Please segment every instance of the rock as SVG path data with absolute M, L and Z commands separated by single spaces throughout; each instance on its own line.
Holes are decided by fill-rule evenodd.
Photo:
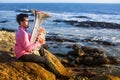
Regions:
M 98 76 L 88 79 L 91 80 L 120 80 L 120 77 L 109 75 L 105 75 L 107 76 Z
M 84 21 L 80 22 L 75 20 L 53 20 L 53 22 L 63 22 L 67 24 L 68 24 L 79 27 L 97 27 L 95 28 L 99 27 L 103 28 L 107 28 L 120 29 L 120 24 L 114 23 L 104 22 L 90 21 Z
M 98 50 L 100 49 L 94 48 L 83 46 L 81 48 L 85 53 L 89 54 L 96 53 L 103 54 L 105 52 Z
M 79 46 L 75 44 L 75 46 L 74 44 L 72 48 L 75 49 L 73 51 L 69 51 L 67 55 L 67 60 L 68 58 L 69 64 L 68 65 L 72 64 L 73 65 L 79 65 L 77 66 L 81 65 L 92 66 L 96 66 L 106 64 L 116 64 L 117 65 L 119 63 L 117 59 L 118 58 L 108 56 L 107 53 L 104 52 L 96 48 L 94 48 L 83 46 L 80 48 L 80 46 Z
M 94 65 L 93 62 L 93 57 L 88 56 L 90 57 L 85 57 L 83 60 L 83 64 L 85 65 L 89 65 L 90 66 Z
M 115 65 L 119 64 L 119 62 L 117 58 L 112 56 L 108 56 L 108 58 L 110 61 L 109 65 L 110 64 L 115 64 Z
M 6 62 L 3 64 L 4 63 L 0 63 L 0 79 L 3 80 L 19 80 L 17 79 L 22 80 L 56 80 L 56 78 L 54 74 L 48 71 L 42 67 L 35 63 L 29 62 Z
M 46 59 L 46 67 L 49 68 L 47 69 L 51 71 L 59 77 L 69 78 L 70 74 L 68 73 L 66 69 L 59 60 L 60 59 L 56 59 L 58 58 L 56 57 L 51 53 L 48 51 L 44 49 L 45 53 L 43 57 Z
M 58 57 L 66 57 L 66 54 L 57 53 L 53 54 Z
M 14 32 L 17 30 L 5 28 L 0 29 L 3 31 Z
M 62 63 L 66 66 L 67 66 L 68 66 L 69 62 L 68 59 L 59 57 L 58 58 L 61 62 Z M 66 65 L 66 64 L 67 64 L 68 65 Z
M 7 20 L 2 20 L 4 21 L 0 21 L 0 23 L 5 23 L 10 21 Z
M 120 80 L 120 77 L 109 75 L 107 76 L 111 79 L 109 80 Z
M 81 47 L 83 51 L 87 54 L 87 56 L 92 57 L 94 59 L 89 61 L 89 59 L 86 61 L 86 59 L 84 59 L 84 61 L 87 66 L 88 64 L 86 64 L 86 62 L 88 62 L 89 61 L 90 63 L 88 63 L 93 65 L 102 65 L 102 64 L 118 64 L 118 61 L 117 58 L 114 57 L 110 57 L 107 55 L 108 54 L 100 50 L 96 49 L 96 48 L 85 47 L 85 46 Z M 90 62 L 91 61 L 91 62 Z
M 5 52 L 1 51 L 0 52 L 0 62 L 6 62 L 11 60 L 11 55 L 10 57 L 9 53 L 4 51 Z
M 79 63 L 80 65 L 83 60 L 83 58 L 82 57 L 86 55 L 82 49 L 81 49 L 79 45 L 76 44 L 72 46 L 72 48 L 73 50 L 68 52 L 66 56 L 69 62 L 68 65 L 75 66 L 79 66 Z
M 92 19 L 90 17 L 84 16 L 73 16 L 73 17 L 77 18 L 81 18 Z
M 97 65 L 108 64 L 110 63 L 110 60 L 106 57 L 97 56 L 99 57 L 95 58 L 94 57 L 93 63 L 92 61 L 93 65 Z
M 117 44 L 112 43 L 112 42 L 100 40 L 93 40 L 93 38 L 91 39 L 85 39 L 80 41 L 87 42 L 96 42 L 96 43 L 108 46 L 116 46 Z
M 74 51 L 69 51 L 67 55 L 68 56 L 72 56 L 76 58 L 76 57 L 80 57 L 81 56 L 86 55 L 82 49 L 81 49 L 79 45 L 75 44 L 75 46 L 74 44 L 72 48 L 73 50 Z
M 14 48 L 15 38 L 15 33 L 13 32 L 4 31 L 0 31 L 0 51 L 3 52 L 7 52 L 11 54 L 13 57 L 14 55 L 14 50 L 13 52 Z
M 75 40 L 64 38 L 54 35 L 55 36 L 47 36 L 46 39 L 47 41 L 51 41 L 64 42 L 77 42 L 77 40 Z

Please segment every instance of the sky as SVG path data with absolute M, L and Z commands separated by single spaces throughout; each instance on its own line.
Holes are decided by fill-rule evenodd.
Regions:
M 24 3 L 51 3 L 49 2 L 54 3 L 52 2 L 57 3 L 61 2 L 64 3 L 120 3 L 120 0 L 0 0 L 0 3 L 21 3 L 19 2 Z

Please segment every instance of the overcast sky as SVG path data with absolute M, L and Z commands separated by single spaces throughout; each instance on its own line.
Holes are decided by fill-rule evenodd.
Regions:
M 7 3 L 5 2 L 10 3 L 8 2 L 13 3 L 17 3 L 24 2 L 27 3 L 25 2 L 30 3 L 43 3 L 56 2 L 54 3 L 58 2 L 57 3 L 61 2 L 68 3 L 120 3 L 120 0 L 0 0 L 0 3 Z

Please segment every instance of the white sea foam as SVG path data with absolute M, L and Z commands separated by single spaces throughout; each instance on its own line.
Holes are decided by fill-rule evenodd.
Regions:
M 82 21 L 92 21 L 105 22 L 114 23 L 118 23 L 119 25 L 120 21 L 120 15 L 104 14 L 100 14 L 88 13 L 75 13 L 77 14 L 73 13 L 51 13 L 51 14 L 53 17 L 54 18 L 62 20 L 73 20 L 81 22 Z M 74 16 L 79 16 L 77 17 L 81 16 L 85 16 L 89 18 L 78 18 Z

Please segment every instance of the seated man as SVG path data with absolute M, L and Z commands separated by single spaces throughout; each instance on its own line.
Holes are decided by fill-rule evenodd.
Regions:
M 19 60 L 31 62 L 42 63 L 51 71 L 56 75 L 66 77 L 66 75 L 68 79 L 68 73 L 66 69 L 56 57 L 48 51 L 44 49 L 40 51 L 40 55 L 42 53 L 46 53 L 44 54 L 41 55 L 43 56 L 37 55 L 34 53 L 33 52 L 33 51 L 38 48 L 42 45 L 45 44 L 45 40 L 43 36 L 43 38 L 40 38 L 43 33 L 44 35 L 45 31 L 43 28 L 40 28 L 38 33 L 37 40 L 33 43 L 30 42 L 31 35 L 29 34 L 28 33 L 26 29 L 29 27 L 29 22 L 28 15 L 24 14 L 20 14 L 18 15 L 17 16 L 17 21 L 19 25 L 19 28 L 17 32 L 16 33 L 15 40 L 16 40 L 14 52 L 16 56 L 17 59 Z
M 30 43 L 30 39 L 31 35 L 29 33 L 28 35 L 27 29 L 29 26 L 29 22 L 28 15 L 26 14 L 18 14 L 16 19 L 19 25 L 19 27 L 16 33 L 15 40 L 16 40 L 15 47 L 14 51 L 17 59 L 20 60 L 24 61 L 39 62 L 44 62 L 44 61 L 43 57 L 33 54 L 33 50 L 44 44 L 45 44 L 45 39 L 39 39 L 38 41 L 37 39 L 35 43 Z M 42 27 L 40 30 L 40 32 L 44 32 L 45 31 Z

